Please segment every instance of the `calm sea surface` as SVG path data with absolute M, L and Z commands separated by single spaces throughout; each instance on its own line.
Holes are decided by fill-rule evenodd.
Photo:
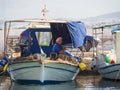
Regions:
M 24 85 L 13 82 L 10 81 L 9 77 L 3 77 L 2 79 L 2 83 L 0 85 L 0 90 L 120 90 L 120 81 L 119 81 L 104 79 L 100 76 L 98 75 L 95 76 L 94 74 L 93 76 L 89 75 L 84 76 L 78 75 L 75 81 L 67 82 L 58 84 L 42 85 Z

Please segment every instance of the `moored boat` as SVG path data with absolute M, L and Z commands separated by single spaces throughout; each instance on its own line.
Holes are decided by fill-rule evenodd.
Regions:
M 32 83 L 34 84 L 39 83 L 43 84 L 50 83 L 63 82 L 67 81 L 74 80 L 79 72 L 80 68 L 78 66 L 79 62 L 76 61 L 76 59 L 73 59 L 72 61 L 65 58 L 63 61 L 63 59 L 59 61 L 58 59 L 56 60 L 50 60 L 50 58 L 49 58 L 51 54 L 53 43 L 55 43 L 56 38 L 60 36 L 63 38 L 63 42 L 62 45 L 68 48 L 71 48 L 71 46 L 67 46 L 67 45 L 71 45 L 75 48 L 77 48 L 81 46 L 83 46 L 85 37 L 86 37 L 86 31 L 83 23 L 81 22 L 69 22 L 65 21 L 49 20 L 15 20 L 11 21 L 6 21 L 5 24 L 5 54 L 10 60 L 9 66 L 8 67 L 8 71 L 12 80 L 14 81 L 28 83 Z M 11 27 L 7 28 L 7 25 L 12 26 L 12 29 L 17 29 L 11 24 L 17 22 L 21 22 L 19 23 L 25 22 L 25 25 L 27 21 L 29 23 L 31 27 L 29 27 L 21 33 L 17 34 L 21 36 L 16 37 L 12 35 L 14 34 L 13 33 L 12 34 L 10 28 Z M 82 63 L 79 65 L 83 68 L 80 70 L 84 70 L 87 68 L 85 68 L 83 63 Z M 34 56 L 34 55 L 37 55 L 35 59 Z M 17 30 L 13 32 L 19 32 Z M 43 56 L 41 55 L 45 55 L 45 57 Z M 37 25 L 37 26 L 34 25 L 38 24 Z M 19 29 L 21 29 L 20 26 Z M 30 58 L 31 56 L 32 58 L 32 59 Z M 43 25 L 42 27 L 40 26 Z M 10 38 L 8 37 L 11 36 Z M 77 63 L 72 63 L 75 62 Z M 25 61 L 24 59 L 25 57 Z
M 119 80 L 120 78 L 120 52 L 119 54 L 120 50 L 119 46 L 120 44 L 120 36 L 119 38 L 120 34 L 120 28 L 117 28 L 111 31 L 112 33 L 113 38 L 112 45 L 113 45 L 112 50 L 110 50 L 106 52 L 105 53 L 104 48 L 102 43 L 102 52 L 97 53 L 97 57 L 96 55 L 93 60 L 93 65 L 100 74 L 105 78 Z M 118 25 L 120 24 L 116 24 L 112 25 L 108 25 L 101 27 L 98 27 L 94 29 L 99 29 L 101 28 L 103 32 L 104 30 L 103 31 L 104 28 Z M 103 38 L 102 40 L 104 40 Z
M 9 65 L 8 71 L 10 74 L 11 75 L 11 79 L 20 83 L 35 84 L 42 84 L 57 83 L 68 81 L 74 80 L 79 71 L 79 70 L 78 66 L 73 65 L 69 64 L 65 64 L 62 60 L 62 62 L 56 61 L 48 62 L 44 64 L 41 64 L 37 61 L 31 61 L 27 62 L 28 61 L 24 62 L 20 62 Z

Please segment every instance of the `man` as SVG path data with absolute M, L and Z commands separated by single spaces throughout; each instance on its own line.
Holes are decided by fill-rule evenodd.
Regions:
M 55 53 L 59 54 L 64 53 L 65 48 L 62 47 L 62 41 L 63 43 L 62 37 L 58 37 L 56 40 L 56 42 L 53 47 L 52 51 Z
M 71 57 L 74 57 L 77 62 L 80 62 L 80 58 L 78 56 L 73 55 L 71 52 L 69 52 L 69 51 L 62 47 L 62 42 L 63 42 L 62 37 L 59 37 L 56 39 L 56 43 L 54 44 L 54 46 L 53 46 L 53 52 L 58 54 L 57 55 L 59 55 L 60 58 L 62 58 L 64 60 L 64 57 L 66 58 L 66 57 L 70 57 L 71 58 Z M 56 56 L 55 59 L 56 59 Z M 59 54 L 60 54 L 60 55 Z

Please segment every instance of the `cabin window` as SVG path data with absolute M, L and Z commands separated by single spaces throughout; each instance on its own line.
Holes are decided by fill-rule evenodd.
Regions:
M 51 33 L 52 32 L 36 32 L 36 36 L 39 44 L 41 46 L 49 46 L 51 41 L 52 36 Z

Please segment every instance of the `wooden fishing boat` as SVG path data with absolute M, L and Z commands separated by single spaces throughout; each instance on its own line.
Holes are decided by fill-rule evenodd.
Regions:
M 7 72 L 8 71 L 9 72 L 11 79 L 11 80 L 19 82 L 33 83 L 34 84 L 39 83 L 43 84 L 55 82 L 63 82 L 67 81 L 74 80 L 79 72 L 80 68 L 78 66 L 79 62 L 75 61 L 73 61 L 77 63 L 76 64 L 70 61 L 71 60 L 62 59 L 58 60 L 59 58 L 56 60 L 50 60 L 50 58 L 49 58 L 51 54 L 53 43 L 55 43 L 56 38 L 60 36 L 63 38 L 63 45 L 65 46 L 68 44 L 70 44 L 74 46 L 74 48 L 78 48 L 78 47 L 83 45 L 84 41 L 82 40 L 84 39 L 86 35 L 86 31 L 83 23 L 81 22 L 72 22 L 53 20 L 46 20 L 42 19 L 40 20 L 20 20 L 6 21 L 5 24 L 5 54 L 10 60 L 10 61 Z M 22 28 L 17 26 L 17 30 L 12 24 L 12 23 L 16 23 L 18 24 L 19 22 L 24 24 L 29 23 L 30 27 L 24 27 L 27 29 L 25 30 L 22 25 Z M 17 32 L 19 32 L 18 37 L 13 36 L 13 33 L 11 33 L 10 26 L 12 26 L 12 28 L 15 34 L 17 34 Z M 83 64 L 79 64 L 82 66 L 83 65 L 82 69 L 80 70 L 84 70 L 86 69 Z M 36 58 L 29 59 L 31 58 L 28 57 L 34 57 L 32 56 L 37 55 Z M 18 31 L 18 29 L 23 29 L 22 32 L 22 33 Z M 9 28 L 6 27 L 9 26 Z

